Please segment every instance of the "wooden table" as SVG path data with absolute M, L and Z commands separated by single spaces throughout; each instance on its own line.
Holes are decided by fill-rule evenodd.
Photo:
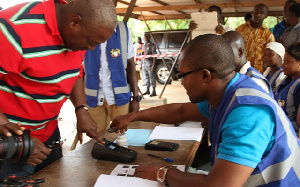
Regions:
M 55 187 L 93 187 L 100 174 L 110 174 L 113 169 L 120 163 L 116 162 L 94 159 L 91 155 L 91 151 L 95 140 L 92 140 L 84 144 L 60 159 L 33 175 L 33 179 L 45 178 L 45 182 L 38 185 L 44 187 L 52 186 Z M 145 150 L 143 146 L 129 146 L 129 148 L 135 150 L 138 154 L 136 160 L 132 163 L 125 163 L 128 164 L 137 165 L 155 163 L 162 163 L 169 164 L 168 162 L 148 156 L 147 153 L 152 153 L 164 157 L 168 157 L 174 159 L 173 165 L 185 165 L 187 169 L 192 163 L 200 143 L 196 141 L 177 141 L 173 140 L 171 141 L 179 144 L 179 148 L 175 151 L 171 152 L 165 151 L 159 151 Z M 135 129 L 153 129 L 157 124 L 153 123 L 135 122 L 128 127 Z M 116 139 L 115 133 L 104 133 L 103 136 L 110 140 Z

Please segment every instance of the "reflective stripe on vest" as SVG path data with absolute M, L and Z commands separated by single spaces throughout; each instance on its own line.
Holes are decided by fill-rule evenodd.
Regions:
M 85 88 L 85 94 L 89 96 L 96 97 L 97 97 L 97 90 Z
M 126 27 L 125 26 L 124 22 L 120 21 L 118 21 L 119 28 L 120 32 L 121 48 L 123 52 L 122 54 L 122 58 L 124 66 L 124 69 L 127 69 L 127 65 L 128 51 L 127 38 L 127 34 L 126 35 L 123 33 L 127 33 Z
M 283 72 L 282 69 L 280 69 L 276 71 L 272 76 L 269 82 L 270 82 L 272 89 L 275 84 L 277 79 L 281 72 L 282 73 Z
M 129 85 L 122 87 L 118 87 L 114 88 L 114 92 L 115 94 L 128 93 L 130 90 Z
M 262 185 L 267 184 L 274 181 L 278 181 L 284 179 L 287 175 L 289 171 L 293 168 L 299 180 L 300 180 L 300 164 L 299 160 L 300 156 L 300 152 L 299 145 L 297 139 L 293 133 L 292 129 L 290 127 L 290 123 L 286 117 L 285 113 L 279 106 L 276 101 L 269 97 L 269 95 L 252 88 L 240 88 L 236 90 L 235 94 L 225 112 L 225 114 L 237 97 L 247 96 L 251 96 L 260 97 L 270 101 L 276 108 L 277 110 L 276 112 L 285 130 L 287 139 L 288 146 L 291 152 L 289 156 L 286 160 L 280 162 L 269 166 L 260 173 L 256 174 L 250 176 L 244 185 L 250 187 Z
M 286 107 L 286 111 L 288 116 L 290 120 L 295 120 L 293 119 L 292 119 L 296 109 L 295 110 L 294 101 L 294 93 L 297 86 L 300 80 L 300 79 L 296 80 L 290 87 L 288 93 Z M 300 171 L 300 168 L 299 169 Z
M 254 67 L 249 67 L 251 68 L 248 68 L 246 75 L 252 78 L 253 77 L 259 79 L 264 80 L 264 81 L 268 87 L 269 93 L 270 96 L 273 97 L 272 86 L 271 88 L 270 82 L 266 79 L 267 78 L 262 75 L 264 74 L 262 74 L 258 71 L 253 68 Z

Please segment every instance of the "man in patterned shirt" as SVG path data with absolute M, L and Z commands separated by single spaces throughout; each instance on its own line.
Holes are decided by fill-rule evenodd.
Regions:
M 252 13 L 252 17 L 250 21 L 236 28 L 236 31 L 240 32 L 241 34 L 244 38 L 246 45 L 246 54 L 247 60 L 251 62 L 251 66 L 262 73 L 264 70 L 264 66 L 262 61 L 263 51 L 267 43 L 274 42 L 275 38 L 271 31 L 262 24 L 264 19 L 267 17 L 268 13 L 268 7 L 264 4 L 257 4 L 254 8 Z

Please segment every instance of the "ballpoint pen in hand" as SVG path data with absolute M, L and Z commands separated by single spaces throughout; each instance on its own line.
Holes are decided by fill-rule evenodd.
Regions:
M 165 158 L 161 157 L 148 153 L 148 155 L 156 158 L 162 159 L 169 162 L 173 162 L 174 160 L 170 158 Z

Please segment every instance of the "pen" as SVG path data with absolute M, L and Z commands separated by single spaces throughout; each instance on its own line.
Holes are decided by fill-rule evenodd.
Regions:
M 156 158 L 162 159 L 169 162 L 173 162 L 174 160 L 170 158 L 165 158 L 161 157 L 148 153 L 148 155 Z

